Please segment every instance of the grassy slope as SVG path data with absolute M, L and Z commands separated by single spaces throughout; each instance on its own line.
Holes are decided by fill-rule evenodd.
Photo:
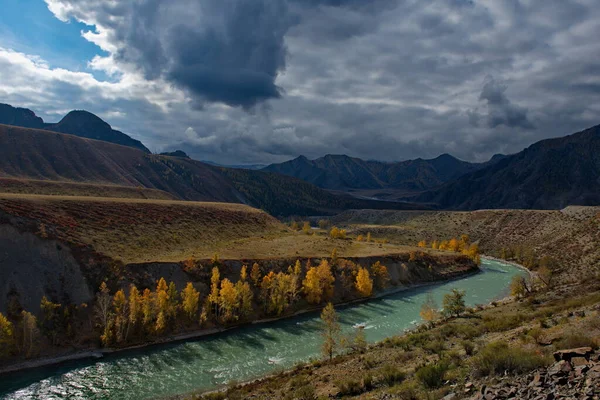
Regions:
M 560 261 L 561 270 L 568 272 L 575 280 L 581 274 L 597 267 L 600 263 L 600 207 L 570 207 L 559 211 L 517 210 L 485 210 L 470 212 L 415 212 L 362 210 L 345 212 L 333 218 L 334 224 L 351 225 L 354 232 L 364 232 L 369 231 L 381 237 L 386 237 L 395 243 L 414 244 L 423 239 L 429 241 L 447 239 L 466 233 L 474 240 L 478 240 L 483 253 L 494 255 L 503 247 L 523 246 L 533 249 L 537 256 L 549 255 Z
M 112 185 L 107 185 L 61 181 L 51 181 L 24 179 L 6 178 L 0 178 L 0 192 L 7 193 L 30 195 L 31 194 L 73 196 L 126 198 L 137 199 L 176 200 L 173 195 L 162 190 L 139 187 Z
M 241 204 L 185 202 L 173 201 L 56 196 L 18 195 L 1 194 L 0 199 L 0 211 L 13 218 L 12 224 L 37 227 L 35 232 L 40 236 L 42 223 L 47 235 L 74 244 L 91 246 L 94 250 L 109 257 L 121 260 L 126 263 L 150 261 L 181 261 L 187 258 L 211 255 L 214 250 L 224 243 L 242 238 L 276 236 L 287 232 L 287 228 L 266 213 Z

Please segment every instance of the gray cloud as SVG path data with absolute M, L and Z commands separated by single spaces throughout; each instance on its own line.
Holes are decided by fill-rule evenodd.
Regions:
M 44 115 L 57 116 L 73 108 L 85 108 L 102 116 L 112 125 L 139 138 L 154 150 L 181 148 L 196 158 L 226 163 L 264 163 L 281 161 L 302 154 L 315 158 L 327 153 L 347 153 L 357 157 L 391 160 L 436 156 L 446 151 L 464 159 L 482 161 L 497 153 L 517 152 L 537 140 L 567 134 L 599 123 L 600 44 L 594 39 L 600 35 L 600 11 L 595 0 L 557 0 L 546 3 L 517 0 L 436 0 L 429 2 L 394 0 L 201 0 L 116 2 L 107 0 L 46 0 L 58 17 L 79 19 L 98 28 L 97 35 L 85 35 L 106 49 L 111 55 L 95 62 L 96 67 L 120 70 L 111 84 L 31 66 L 0 57 L 0 93 L 5 101 L 30 107 Z
M 527 116 L 528 110 L 513 103 L 509 100 L 505 93 L 508 87 L 498 82 L 490 77 L 485 83 L 479 98 L 480 101 L 486 101 L 488 109 L 487 122 L 488 127 L 493 128 L 503 125 L 511 128 L 534 129 L 534 125 L 530 122 Z

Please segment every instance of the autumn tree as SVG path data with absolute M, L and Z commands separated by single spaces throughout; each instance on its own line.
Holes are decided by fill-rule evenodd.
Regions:
M 170 307 L 168 291 L 168 287 L 165 279 L 161 277 L 157 284 L 156 293 L 155 292 L 157 318 L 155 326 L 155 332 L 159 334 L 163 333 L 167 325 L 167 320 L 169 316 L 170 312 Z
M 223 322 L 226 323 L 233 321 L 238 318 L 235 312 L 237 305 L 238 300 L 237 293 L 233 284 L 229 279 L 225 278 L 221 281 L 221 288 L 220 286 L 218 305 L 219 303 L 219 314 Z
M 290 223 L 290 228 L 295 231 L 297 231 L 301 228 L 299 228 L 299 224 L 294 220 L 293 219 Z
M 317 273 L 319 281 L 321 288 L 323 299 L 327 300 L 333 297 L 334 291 L 334 285 L 335 279 L 332 273 L 329 263 L 326 259 L 323 259 L 317 268 Z
M 357 290 L 361 297 L 368 297 L 372 295 L 373 287 L 373 282 L 370 276 L 369 271 L 365 268 L 359 268 L 357 276 L 355 285 Z
M 439 250 L 449 250 L 449 244 L 447 240 L 442 240 L 439 245 Z
M 243 265 L 240 271 L 240 279 L 243 283 L 244 282 L 247 280 L 247 265 Z
M 129 315 L 128 304 L 126 296 L 122 289 L 117 291 L 113 297 L 114 322 L 115 338 L 116 342 L 120 343 L 126 340 L 126 336 L 127 328 L 129 321 Z
M 63 327 L 61 319 L 62 315 L 61 310 L 62 304 L 54 303 L 45 296 L 43 296 L 40 303 L 41 319 L 39 322 L 41 333 L 49 339 L 53 345 L 57 345 L 57 339 Z
M 303 224 L 302 231 L 307 235 L 311 233 L 311 226 L 309 222 L 307 221 L 306 220 Z
M 325 230 L 329 225 L 329 221 L 325 219 L 322 219 L 318 221 L 318 225 L 320 229 Z
M 371 234 L 369 231 L 367 234 L 366 240 L 367 242 L 371 242 L 372 240 Z
M 154 294 L 149 290 L 151 289 L 146 288 L 143 293 L 142 300 L 142 309 L 143 319 L 142 321 L 144 326 L 149 330 L 156 317 L 156 303 L 154 298 Z
M 21 319 L 19 329 L 19 346 L 21 353 L 28 357 L 33 356 L 37 350 L 39 338 L 39 331 L 37 325 L 37 320 L 35 316 L 29 312 L 23 310 L 21 313 Z
M 323 354 L 331 360 L 336 351 L 339 344 L 341 327 L 339 323 L 337 314 L 332 304 L 333 303 L 328 303 L 321 313 L 321 319 L 323 323 L 323 331 L 322 333 L 324 341 L 322 347 Z
M 512 296 L 519 298 L 523 297 L 531 293 L 530 283 L 526 277 L 522 275 L 517 275 L 512 278 L 510 286 L 510 291 Z
M 308 302 L 313 304 L 317 304 L 321 302 L 322 296 L 323 291 L 321 286 L 317 270 L 315 267 L 311 267 L 307 272 L 304 280 L 303 281 L 303 291 L 305 295 Z
M 421 306 L 420 315 L 422 319 L 429 323 L 433 322 L 434 320 L 438 318 L 439 314 L 438 307 L 432 294 L 429 292 L 425 301 Z
M 238 281 L 236 284 L 236 291 L 237 289 L 240 305 L 240 313 L 243 318 L 248 318 L 252 315 L 253 309 L 252 303 L 254 294 L 248 282 L 244 282 Z
M 198 314 L 200 293 L 196 290 L 191 282 L 188 282 L 181 295 L 182 297 L 182 306 L 183 310 L 189 321 L 196 321 Z
M 450 293 L 446 294 L 443 299 L 443 313 L 445 317 L 455 316 L 457 317 L 466 310 L 465 301 L 465 297 L 466 293 L 464 290 L 452 289 Z
M 477 243 L 474 243 L 469 246 L 463 248 L 462 253 L 470 258 L 478 264 L 482 263 L 481 262 L 479 247 Z
M 128 331 L 125 336 L 129 336 L 129 329 L 136 330 L 143 318 L 143 299 L 137 287 L 131 283 L 129 291 L 129 318 Z
M 448 246 L 448 250 L 455 252 L 459 252 L 460 250 L 460 245 L 459 241 L 455 238 L 453 238 L 449 241 Z
M 175 283 L 171 281 L 168 288 L 167 292 L 168 296 L 168 302 L 167 315 L 171 320 L 176 320 L 179 307 L 179 294 L 176 287 Z
M 99 291 L 96 295 L 95 310 L 97 325 L 100 329 L 101 333 L 101 342 L 106 346 L 111 342 L 112 338 L 112 299 L 110 292 L 105 282 L 102 282 Z
M 431 248 L 436 250 L 439 249 L 439 242 L 436 240 L 434 240 L 431 244 Z
M 421 248 L 427 247 L 427 242 L 424 240 L 422 240 L 418 242 L 418 247 L 423 247 Z
M 359 242 L 363 242 L 364 240 L 364 236 L 361 234 L 359 234 L 356 239 Z
M 336 266 L 338 261 L 337 250 L 337 248 L 334 248 L 331 253 L 330 260 L 330 265 L 332 266 Z
M 219 295 L 220 275 L 219 270 L 216 266 L 212 269 L 211 280 L 211 288 L 210 292 L 208 296 L 208 303 L 212 306 L 214 315 L 218 318 L 219 317 L 218 313 L 219 309 Z
M 261 282 L 261 274 L 260 267 L 258 263 L 254 263 L 251 270 L 251 279 L 254 286 L 258 288 Z
M 12 353 L 14 346 L 14 328 L 12 323 L 0 312 L 0 358 L 8 357 Z
M 338 228 L 334 226 L 334 227 L 331 228 L 330 233 L 330 237 L 334 239 L 338 238 L 340 234 L 340 232 L 339 228 Z
M 290 273 L 291 278 L 290 281 L 290 294 L 289 292 L 290 299 L 290 303 L 293 304 L 296 300 L 301 289 L 301 282 L 302 266 L 300 260 L 296 260 L 294 267 Z
M 553 271 L 558 267 L 555 259 L 549 256 L 545 256 L 540 259 L 539 263 L 539 267 L 536 273 L 538 280 L 542 282 L 545 287 L 551 287 L 553 283 Z
M 371 275 L 373 278 L 374 286 L 377 290 L 381 290 L 386 288 L 389 283 L 390 279 L 389 274 L 387 268 L 378 261 L 371 266 Z

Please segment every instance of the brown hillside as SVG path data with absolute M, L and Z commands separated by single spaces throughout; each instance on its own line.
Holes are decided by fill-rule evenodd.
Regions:
M 368 231 L 380 237 L 386 237 L 395 242 L 403 244 L 414 244 L 421 240 L 441 240 L 468 234 L 472 240 L 478 240 L 482 251 L 490 255 L 497 255 L 503 247 L 520 247 L 532 250 L 537 257 L 548 255 L 560 261 L 561 270 L 569 272 L 572 278 L 580 278 L 585 274 L 600 267 L 600 207 L 573 207 L 552 211 L 528 210 L 483 210 L 470 212 L 430 211 L 383 211 L 369 210 L 347 211 L 333 218 L 333 223 L 350 226 L 355 232 L 363 233 Z
M 185 200 L 238 202 L 236 191 L 221 174 L 208 165 L 188 159 L 147 154 L 142 151 L 133 148 L 95 140 L 41 130 L 0 125 L 0 177 L 42 180 L 63 181 L 151 188 L 165 191 Z
M 177 200 L 174 196 L 162 190 L 139 187 L 112 185 L 105 185 L 84 183 L 63 181 L 51 181 L 9 178 L 0 178 L 0 192 L 4 193 L 23 194 L 55 195 L 76 196 L 105 197 L 141 199 L 172 200 Z

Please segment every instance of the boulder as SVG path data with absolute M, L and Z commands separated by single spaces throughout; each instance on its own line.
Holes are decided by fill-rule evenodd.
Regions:
M 570 361 L 574 357 L 583 357 L 588 359 L 592 353 L 592 347 L 582 347 L 580 348 L 568 349 L 564 350 L 560 350 L 554 353 L 554 357 L 557 362 L 563 360 Z

